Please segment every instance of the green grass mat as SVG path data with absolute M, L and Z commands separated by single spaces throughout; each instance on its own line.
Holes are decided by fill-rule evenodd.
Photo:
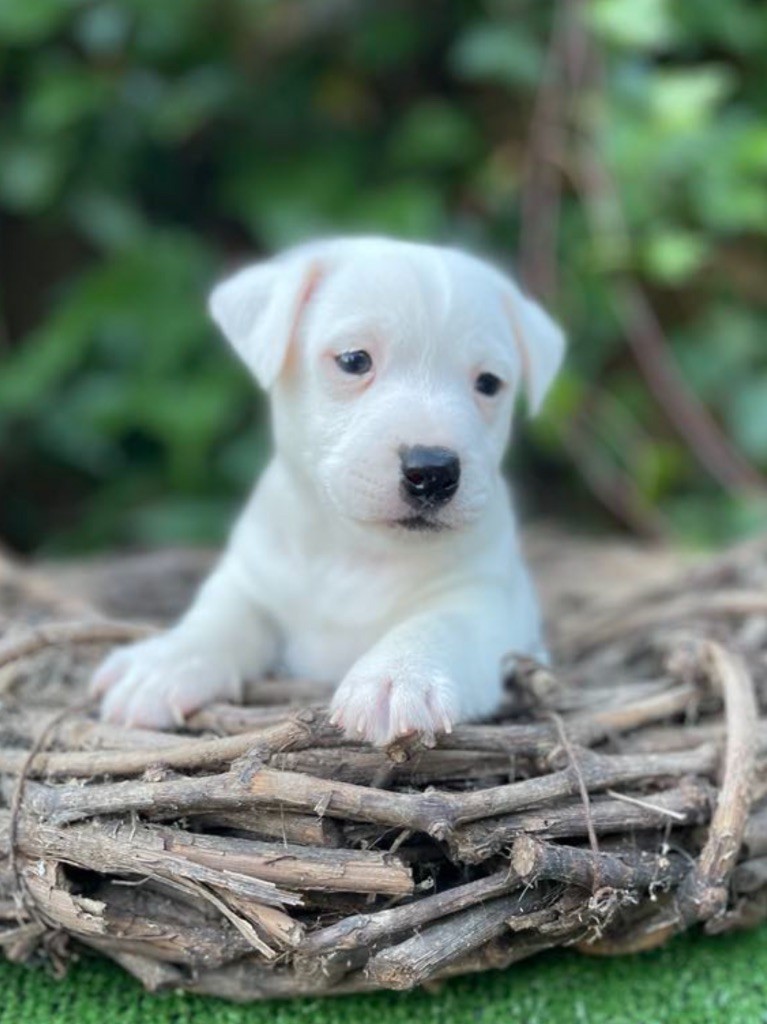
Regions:
M 757 932 L 717 937 L 684 936 L 660 951 L 612 960 L 585 957 L 572 953 L 553 953 L 506 970 L 448 982 L 437 995 L 421 992 L 304 1000 L 239 1006 L 208 998 L 173 994 L 150 995 L 110 963 L 87 958 L 73 967 L 65 980 L 56 982 L 43 971 L 0 964 L 0 1024 L 208 1024 L 369 1024 L 411 1024 L 589 1024 L 767 1024 L 767 928 Z

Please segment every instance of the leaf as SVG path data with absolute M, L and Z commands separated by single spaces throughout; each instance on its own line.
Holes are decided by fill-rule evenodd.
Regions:
M 86 239 L 101 249 L 125 249 L 133 245 L 138 245 L 147 234 L 148 226 L 142 212 L 128 195 L 119 195 L 96 188 L 88 188 L 79 193 L 75 192 L 70 196 L 69 213 L 74 223 Z
M 23 110 L 23 121 L 27 129 L 33 134 L 53 134 L 69 129 L 100 109 L 110 96 L 110 90 L 106 80 L 69 62 L 57 61 L 42 65 L 39 76 L 30 88 Z
M 412 168 L 461 166 L 472 162 L 476 157 L 481 144 L 477 131 L 468 116 L 446 102 L 435 98 L 426 98 L 411 108 L 390 139 L 390 149 L 394 162 L 399 165 Z
M 731 395 L 727 407 L 727 419 L 736 441 L 750 458 L 758 463 L 767 464 L 767 355 L 763 361 L 761 379 L 742 380 L 736 393 Z
M 20 213 L 38 212 L 49 206 L 56 196 L 68 166 L 68 146 L 58 142 L 21 139 L 0 145 L 0 200 L 10 210 Z
M 489 81 L 511 86 L 536 85 L 540 77 L 542 61 L 540 45 L 518 23 L 513 26 L 503 22 L 485 22 L 474 25 L 461 35 L 450 52 L 448 58 L 451 69 L 456 76 L 473 81 Z
M 669 229 L 654 231 L 643 245 L 643 262 L 648 275 L 659 281 L 669 285 L 679 284 L 689 278 L 700 269 L 710 252 L 710 248 L 706 240 L 702 235 L 678 229 Z
M 285 154 L 268 159 L 255 148 L 243 149 L 232 169 L 222 183 L 222 201 L 225 209 L 242 221 L 273 250 L 289 245 L 311 235 L 329 231 L 339 222 L 341 212 L 356 195 L 354 159 L 341 147 L 332 151 L 315 149 L 308 146 L 299 154 Z
M 423 48 L 423 33 L 429 29 L 407 9 L 398 10 L 394 5 L 369 5 L 367 17 L 359 19 L 351 36 L 350 45 L 351 54 L 355 61 L 367 71 L 389 71 L 397 74 L 406 62 L 416 59 Z
M 762 530 L 767 519 L 767 507 L 762 496 L 750 496 L 734 497 L 719 493 L 696 495 L 689 494 L 664 503 L 663 507 L 676 532 L 678 540 L 689 546 L 706 547 L 720 547 L 725 543 L 741 537 L 746 537 Z
M 390 185 L 370 190 L 350 203 L 344 217 L 344 223 L 349 230 L 379 232 L 410 238 L 437 238 L 442 234 L 444 223 L 444 210 L 441 198 L 427 182 L 415 180 L 404 180 Z
M 730 71 L 723 66 L 710 64 L 690 69 L 678 69 L 658 71 L 652 78 L 649 95 L 651 109 L 654 115 L 667 130 L 691 130 L 703 125 L 732 90 L 734 82 Z
M 81 5 L 86 0 L 0 0 L 0 37 L 6 44 L 19 46 L 39 44 L 54 34 L 67 19 L 73 9 Z
M 77 40 L 87 53 L 102 57 L 119 53 L 127 44 L 134 22 L 130 6 L 116 2 L 103 2 L 86 8 L 77 20 L 74 29 Z M 179 6 L 180 0 L 174 0 L 175 5 Z
M 234 82 L 224 68 L 212 66 L 197 68 L 185 75 L 175 79 L 171 86 L 162 94 L 160 101 L 154 109 L 152 118 L 154 131 L 160 138 L 173 141 L 180 140 L 199 130 L 221 109 L 232 99 Z
M 587 9 L 590 23 L 601 37 L 612 44 L 636 50 L 654 50 L 668 47 L 676 41 L 677 31 L 671 12 L 671 0 L 594 0 Z

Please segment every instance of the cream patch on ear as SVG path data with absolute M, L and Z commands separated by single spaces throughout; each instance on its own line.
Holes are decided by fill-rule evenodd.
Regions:
M 563 360 L 566 345 L 564 334 L 556 324 L 538 304 L 527 298 L 517 289 L 506 289 L 502 297 L 509 321 L 513 340 L 518 353 L 530 411 L 534 415 L 539 411 Z
M 313 262 L 307 269 L 305 277 L 299 293 L 283 366 L 287 364 L 291 355 L 295 350 L 303 317 L 316 292 L 316 291 L 324 276 L 326 270 L 317 262 Z
M 296 255 L 291 258 L 277 259 L 246 268 L 229 278 L 213 289 L 209 299 L 209 310 L 212 317 L 245 364 L 252 372 L 263 388 L 268 389 L 274 384 L 287 360 L 289 351 L 297 340 L 302 318 L 324 273 L 319 260 L 309 260 L 306 255 Z

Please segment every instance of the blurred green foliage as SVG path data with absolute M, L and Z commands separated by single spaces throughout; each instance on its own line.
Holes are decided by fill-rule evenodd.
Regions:
M 0 0 L 0 536 L 22 551 L 218 539 L 269 448 L 263 403 L 204 316 L 204 295 L 212 281 L 234 262 L 323 231 L 373 230 L 466 244 L 510 263 L 519 246 L 520 198 L 531 114 L 544 67 L 554 4 L 531 0 L 366 0 Z M 591 231 L 578 195 L 567 185 L 560 221 L 558 314 L 572 339 L 569 365 L 543 419 L 533 428 L 518 469 L 530 485 L 532 507 L 565 516 L 602 516 L 566 439 L 570 419 L 588 409 L 602 472 L 628 472 L 644 505 L 675 535 L 698 541 L 734 535 L 766 518 L 761 501 L 724 493 L 708 478 L 652 399 L 629 351 L 614 308 L 611 274 L 628 271 L 647 288 L 687 381 L 750 461 L 767 470 L 767 5 L 749 0 L 587 0 L 585 15 L 608 63 L 599 144 L 617 183 L 629 230 L 626 239 Z

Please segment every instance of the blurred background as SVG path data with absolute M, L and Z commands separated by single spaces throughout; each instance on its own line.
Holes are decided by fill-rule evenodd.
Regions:
M 431 0 L 90 0 L 0 0 L 0 544 L 27 554 L 219 541 L 269 450 L 264 402 L 205 317 L 204 298 L 212 282 L 241 261 L 321 232 L 369 230 L 462 244 L 504 263 L 555 312 L 570 336 L 569 363 L 541 419 L 524 426 L 511 458 L 526 515 L 552 517 L 587 530 L 617 530 L 694 545 L 719 544 L 767 523 L 767 6 L 759 0 Z

